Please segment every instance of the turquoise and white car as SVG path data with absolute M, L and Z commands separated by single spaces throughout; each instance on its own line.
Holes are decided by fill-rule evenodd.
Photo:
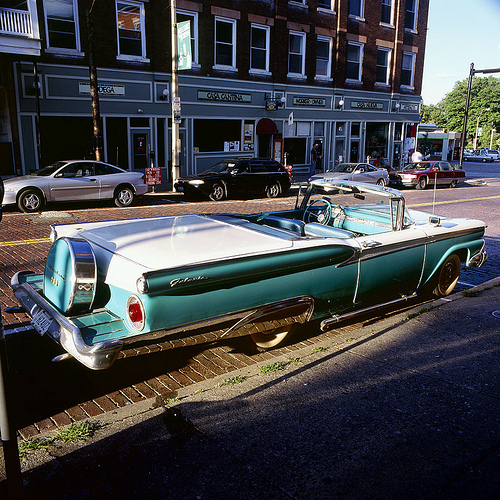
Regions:
M 91 369 L 105 369 L 137 347 L 149 346 L 150 351 L 246 335 L 261 348 L 271 348 L 283 343 L 295 325 L 318 318 L 324 331 L 342 317 L 377 309 L 380 305 L 404 301 L 418 292 L 443 296 L 449 294 L 457 282 L 462 263 L 470 267 L 479 266 L 486 260 L 483 237 L 486 225 L 479 220 L 447 218 L 407 209 L 402 193 L 390 188 L 347 181 L 312 181 L 300 189 L 295 207 L 277 212 L 246 215 L 201 214 L 57 225 L 52 228 L 52 245 L 43 274 L 20 272 L 11 279 L 14 293 L 39 333 L 51 337 L 67 351 L 61 357 L 72 356 Z

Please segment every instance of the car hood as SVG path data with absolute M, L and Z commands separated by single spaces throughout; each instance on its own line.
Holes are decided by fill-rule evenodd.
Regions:
M 44 179 L 47 179 L 47 177 L 38 176 L 30 175 L 22 175 L 24 176 L 12 177 L 4 180 L 4 185 L 7 186 L 13 186 L 19 183 L 20 184 L 27 184 L 27 183 L 31 184 L 36 183 Z

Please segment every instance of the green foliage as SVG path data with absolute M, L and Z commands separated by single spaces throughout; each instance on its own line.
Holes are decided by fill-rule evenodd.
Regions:
M 494 76 L 482 77 L 475 76 L 472 81 L 467 126 L 468 137 L 467 146 L 472 147 L 477 126 L 483 133 L 478 138 L 477 147 L 489 147 L 492 129 L 497 129 L 500 133 L 500 78 Z M 449 131 L 462 131 L 468 84 L 468 78 L 461 81 L 456 82 L 454 88 L 436 105 L 424 105 L 422 109 L 422 123 L 432 123 Z M 500 142 L 500 134 L 493 132 L 493 148 L 497 149 Z M 486 111 L 487 107 L 491 110 Z

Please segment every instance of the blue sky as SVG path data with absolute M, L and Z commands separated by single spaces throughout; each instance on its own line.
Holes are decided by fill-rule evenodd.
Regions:
M 425 105 L 437 104 L 445 95 L 453 89 L 455 83 L 469 77 L 470 63 L 474 62 L 475 69 L 483 69 L 500 68 L 500 0 L 430 0 L 429 16 L 424 69 L 422 95 Z M 492 75 L 500 78 L 500 72 Z

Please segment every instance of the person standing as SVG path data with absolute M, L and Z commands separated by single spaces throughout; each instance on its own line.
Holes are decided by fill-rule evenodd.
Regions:
M 413 163 L 414 162 L 420 162 L 423 160 L 423 156 L 420 150 L 418 149 L 416 149 L 412 155 L 411 159 Z
M 317 151 L 318 144 L 314 143 L 312 148 L 311 151 L 311 163 L 310 174 L 311 176 L 315 175 L 318 158 L 318 149 Z

